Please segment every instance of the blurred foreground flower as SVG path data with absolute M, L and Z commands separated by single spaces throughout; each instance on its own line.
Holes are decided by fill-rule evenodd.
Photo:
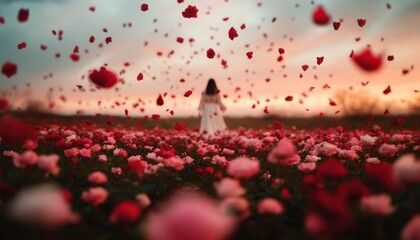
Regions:
M 79 218 L 78 214 L 73 213 L 70 205 L 66 200 L 61 190 L 53 185 L 42 185 L 22 190 L 14 199 L 13 199 L 8 208 L 11 218 L 19 221 L 51 228 L 60 226 L 65 224 L 78 222 Z
M 146 239 L 153 240 L 219 240 L 226 239 L 233 230 L 234 226 L 234 222 L 232 218 L 220 212 L 216 203 L 205 197 L 194 195 L 195 194 L 189 195 L 183 194 L 173 198 L 158 211 L 150 214 L 148 218 L 146 233 Z
M 418 214 L 412 217 L 412 218 L 404 228 L 401 233 L 401 239 L 404 240 L 416 240 L 420 239 L 420 214 Z

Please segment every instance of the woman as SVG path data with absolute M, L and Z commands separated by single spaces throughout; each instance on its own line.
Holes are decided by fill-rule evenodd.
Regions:
M 226 129 L 226 125 L 223 118 L 222 112 L 226 111 L 226 107 L 221 101 L 221 97 L 219 93 L 220 92 L 217 87 L 214 79 L 209 79 L 207 86 L 205 90 L 202 94 L 200 102 L 198 109 L 201 117 L 200 132 L 205 134 L 212 135 L 219 133 Z

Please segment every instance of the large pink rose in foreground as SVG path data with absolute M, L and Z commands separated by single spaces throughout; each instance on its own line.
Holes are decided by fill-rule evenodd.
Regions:
M 147 221 L 146 234 L 146 239 L 151 240 L 221 240 L 226 239 L 233 230 L 234 223 L 232 218 L 222 213 L 213 201 L 205 197 L 188 195 L 184 195 L 182 196 L 178 196 L 172 199 L 161 209 L 157 212 L 151 213 Z
M 401 239 L 404 240 L 419 240 L 420 238 L 420 214 L 418 214 L 413 217 L 412 218 L 404 228 L 401 233 Z
M 247 157 L 238 157 L 230 162 L 229 167 L 228 165 L 227 173 L 235 178 L 240 179 L 248 179 L 258 174 L 260 170 L 260 163 L 258 160 L 249 158 Z
M 49 228 L 57 227 L 65 224 L 77 222 L 79 220 L 79 216 L 72 211 L 70 205 L 66 200 L 61 190 L 53 185 L 42 185 L 23 190 L 13 199 L 9 206 L 9 212 L 11 217 L 16 220 Z

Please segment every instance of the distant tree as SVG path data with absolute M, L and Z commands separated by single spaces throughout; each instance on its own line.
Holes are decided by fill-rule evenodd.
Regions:
M 411 114 L 420 114 L 420 95 L 418 96 L 412 100 L 407 102 L 408 108 L 408 112 Z
M 338 106 L 341 107 L 341 110 L 344 116 L 361 116 L 368 115 L 381 114 L 380 110 L 381 111 L 378 97 L 371 95 L 368 91 L 364 90 L 357 90 L 359 91 L 344 89 L 342 89 L 335 92 L 334 98 Z
M 24 111 L 32 113 L 48 113 L 50 112 L 44 102 L 37 100 L 32 99 L 28 99 L 26 102 Z

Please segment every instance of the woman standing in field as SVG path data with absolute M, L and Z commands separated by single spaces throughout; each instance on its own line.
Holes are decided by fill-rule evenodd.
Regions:
M 209 79 L 207 86 L 201 97 L 200 103 L 198 108 L 199 112 L 199 116 L 201 116 L 200 133 L 211 135 L 221 132 L 226 129 L 226 125 L 223 116 L 222 112 L 226 111 L 226 107 L 221 100 L 220 91 L 217 87 L 216 83 L 214 79 Z

